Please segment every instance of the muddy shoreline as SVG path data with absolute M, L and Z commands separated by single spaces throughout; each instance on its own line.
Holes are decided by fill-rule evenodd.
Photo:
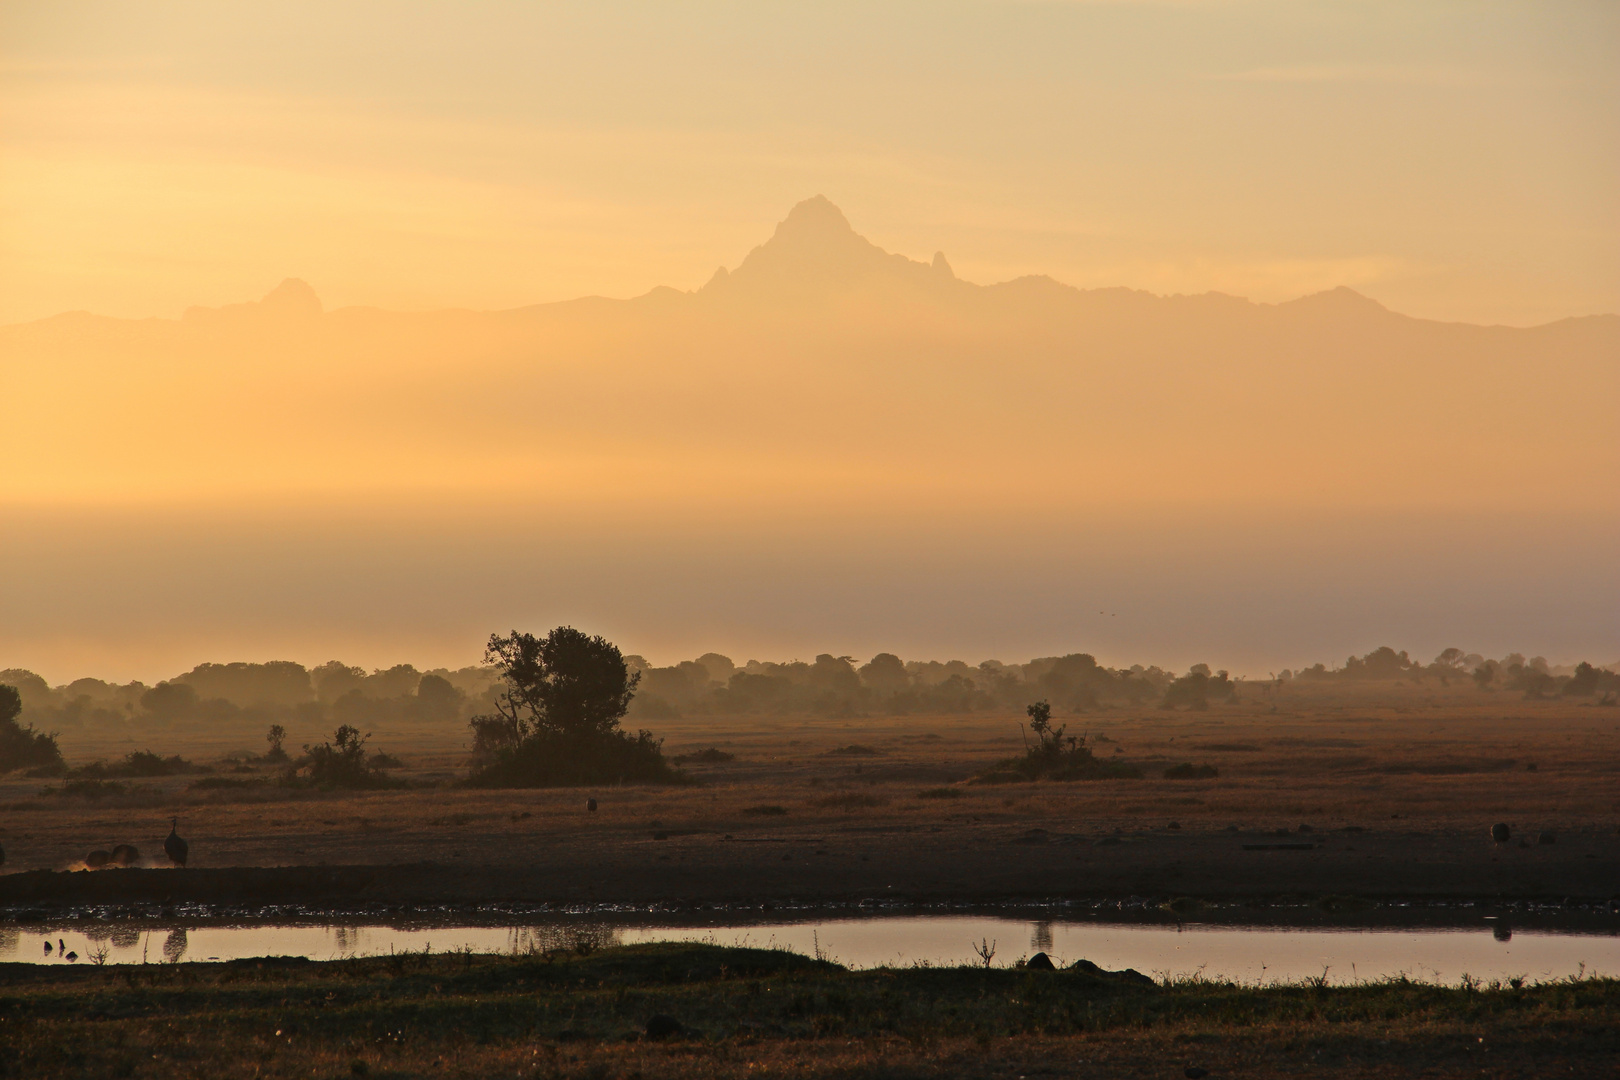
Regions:
M 417 864 L 160 868 L 83 871 L 33 870 L 0 875 L 0 920 L 86 909 L 151 914 L 184 908 L 189 914 L 243 917 L 252 912 L 363 912 L 434 915 L 496 911 L 511 914 L 729 912 L 768 915 L 779 910 L 872 911 L 1033 908 L 1085 912 L 1155 911 L 1174 902 L 1170 917 L 1226 918 L 1223 912 L 1299 911 L 1340 925 L 1385 914 L 1408 920 L 1414 911 L 1589 912 L 1602 919 L 1620 910 L 1620 861 L 1602 845 L 1567 844 L 1530 853 L 1462 849 L 1438 837 L 1386 846 L 1363 839 L 1351 849 L 1252 850 L 1239 843 L 1141 843 L 1078 853 L 1055 844 L 956 850 L 916 843 L 907 850 L 888 845 L 864 858 L 836 858 L 824 847 L 801 844 L 782 854 L 752 844 L 655 845 L 668 862 L 648 860 L 647 845 L 607 845 L 593 854 L 570 852 L 527 866 Z

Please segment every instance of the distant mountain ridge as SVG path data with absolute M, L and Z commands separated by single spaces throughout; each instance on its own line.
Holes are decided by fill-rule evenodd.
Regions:
M 17 417 L 0 431 L 0 499 L 68 491 L 203 490 L 241 482 L 266 488 L 489 485 L 491 454 L 539 490 L 585 474 L 662 499 L 684 490 L 742 492 L 760 483 L 835 492 L 853 484 L 900 495 L 963 486 L 1072 508 L 1121 499 L 1208 503 L 1229 485 L 1254 498 L 1416 503 L 1591 506 L 1612 513 L 1620 487 L 1620 440 L 1613 436 L 1612 402 L 1620 395 L 1620 316 L 1590 316 L 1525 329 L 1443 323 L 1400 315 L 1345 287 L 1270 305 L 1216 293 L 1164 297 L 1125 288 L 1081 290 L 1038 275 L 983 286 L 958 279 L 941 253 L 927 263 L 884 251 L 857 233 L 836 206 L 819 196 L 796 205 L 768 240 L 691 293 L 663 287 L 631 299 L 584 298 L 499 311 L 392 312 L 359 306 L 327 311 L 310 285 L 290 278 L 258 302 L 188 310 L 181 320 L 120 320 L 75 313 L 0 329 L 0 365 Z
M 1161 295 L 1126 287 L 1081 289 L 1037 273 L 983 286 L 957 278 L 942 251 L 927 263 L 881 249 L 856 231 L 841 210 L 823 195 L 816 195 L 794 206 L 768 239 L 748 252 L 734 271 L 720 266 L 706 284 L 688 293 L 662 285 L 641 296 L 619 301 L 597 296 L 522 306 L 508 312 L 540 312 L 581 305 L 648 303 L 667 304 L 683 297 L 723 303 L 816 304 L 866 291 L 888 300 L 900 296 L 945 304 L 982 305 L 1004 299 L 1009 303 L 1098 306 L 1111 303 L 1122 309 L 1173 306 L 1306 313 L 1329 318 L 1397 319 L 1460 327 L 1480 324 L 1445 323 L 1403 315 L 1344 285 L 1279 303 L 1256 302 L 1223 293 Z M 346 310 L 326 311 L 316 291 L 302 279 L 287 278 L 259 300 L 213 308 L 191 307 L 183 317 L 188 320 L 223 318 L 264 318 L 301 321 Z M 1541 325 L 1547 327 L 1581 323 L 1620 327 L 1620 314 L 1572 316 Z M 70 312 L 14 327 L 66 318 L 111 318 L 83 312 Z M 1493 330 L 1541 329 L 1489 326 Z

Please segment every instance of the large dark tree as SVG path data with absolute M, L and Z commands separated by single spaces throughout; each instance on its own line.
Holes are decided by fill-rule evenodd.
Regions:
M 481 786 L 548 786 L 626 781 L 670 782 L 681 777 L 663 760 L 660 742 L 645 730 L 631 736 L 619 728 L 639 681 L 639 673 L 631 672 L 618 648 L 606 640 L 565 626 L 556 628 L 544 637 L 513 631 L 509 636 L 491 635 L 484 659 L 498 668 L 503 684 L 496 697 L 496 714 L 473 717 L 474 749 L 485 762 L 472 778 Z
M 0 772 L 21 768 L 60 768 L 63 763 L 55 735 L 35 731 L 32 725 L 21 725 L 17 719 L 23 709 L 19 690 L 12 685 L 0 684 Z

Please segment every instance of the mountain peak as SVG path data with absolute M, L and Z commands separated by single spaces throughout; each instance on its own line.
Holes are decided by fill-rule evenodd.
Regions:
M 323 304 L 311 286 L 300 278 L 286 278 L 259 301 L 266 308 L 280 313 L 302 315 L 320 315 L 323 311 Z
M 856 232 L 842 211 L 823 195 L 816 195 L 797 204 L 777 226 L 770 240 L 752 250 L 735 271 L 728 274 L 717 273 L 706 288 L 730 291 L 740 289 L 790 295 L 846 288 L 875 279 L 902 279 L 914 286 L 953 277 L 941 255 L 931 265 L 886 252 Z
M 824 196 L 818 194 L 795 205 L 784 220 L 778 224 L 772 240 L 796 240 L 838 238 L 859 238 L 841 210 Z

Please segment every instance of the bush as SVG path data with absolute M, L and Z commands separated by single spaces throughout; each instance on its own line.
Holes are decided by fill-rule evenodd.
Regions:
M 961 797 L 961 790 L 951 787 L 939 787 L 937 788 L 925 789 L 916 793 L 916 798 L 929 799 L 952 799 Z
M 1187 779 L 1205 779 L 1218 777 L 1218 768 L 1205 764 L 1196 766 L 1190 763 L 1183 763 L 1164 769 L 1163 778 L 1172 780 Z
M 744 808 L 741 812 L 746 815 L 755 816 L 785 816 L 788 812 L 785 807 L 778 805 L 759 805 Z
M 498 754 L 493 762 L 475 772 L 468 782 L 473 787 L 502 788 L 577 786 L 607 783 L 682 783 L 687 779 L 663 758 L 660 740 L 655 740 L 648 731 L 640 731 L 634 737 L 624 732 L 570 735 L 548 732 L 532 732 L 518 744 Z
M 21 692 L 14 686 L 0 683 L 0 773 L 20 768 L 43 770 L 60 770 L 63 765 L 56 735 L 38 732 L 30 725 L 19 724 L 17 718 L 22 711 Z
M 364 746 L 370 735 L 363 735 L 355 728 L 347 724 L 337 727 L 332 741 L 313 747 L 306 744 L 304 748 L 308 758 L 309 782 L 319 787 L 361 789 L 399 786 L 399 782 L 392 780 L 381 773 L 374 759 L 369 761 Z
M 1049 702 L 1041 701 L 1027 707 L 1031 730 L 1038 736 L 1035 745 L 1028 747 L 1024 756 L 999 762 L 976 780 L 981 783 L 998 783 L 1047 779 L 1065 781 L 1142 777 L 1139 769 L 1126 763 L 1096 758 L 1084 742 L 1084 736 L 1065 736 L 1065 726 L 1051 726 Z
M 114 775 L 145 777 L 155 777 L 209 771 L 205 768 L 197 766 L 177 754 L 165 758 L 148 750 L 130 752 L 121 765 L 115 767 L 111 770 Z

